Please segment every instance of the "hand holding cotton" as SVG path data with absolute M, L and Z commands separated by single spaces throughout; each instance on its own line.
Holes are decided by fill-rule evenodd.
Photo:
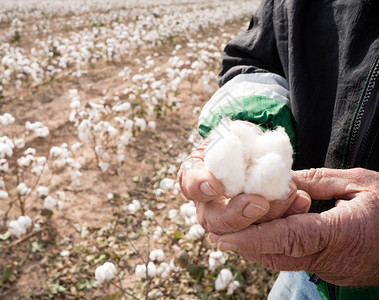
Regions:
M 228 119 L 223 119 L 219 125 L 211 132 L 211 141 L 205 152 L 204 162 L 207 169 L 215 175 L 217 179 L 221 181 L 228 196 L 233 197 L 241 193 L 252 194 L 258 194 L 269 200 L 279 199 L 283 197 L 290 191 L 289 186 L 291 175 L 292 158 L 293 150 L 288 136 L 285 132 L 284 128 L 279 127 L 275 130 L 259 134 L 254 126 L 242 121 L 231 121 Z

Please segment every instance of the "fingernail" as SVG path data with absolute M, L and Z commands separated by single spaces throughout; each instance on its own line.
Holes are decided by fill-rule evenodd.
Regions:
M 228 251 L 237 252 L 237 247 L 233 244 L 227 242 L 223 242 L 221 241 L 218 245 L 218 249 L 224 251 Z
M 209 240 L 213 243 L 217 243 L 220 237 L 221 236 L 214 233 L 210 233 L 208 236 Z
M 243 209 L 242 213 L 244 217 L 252 219 L 256 219 L 264 215 L 267 211 L 267 209 L 263 207 L 256 205 L 252 203 L 250 203 Z
M 200 189 L 205 195 L 210 196 L 214 196 L 218 195 L 214 190 L 209 184 L 209 183 L 205 181 L 200 184 Z
M 307 207 L 308 207 L 311 200 L 307 195 L 301 194 L 296 198 L 296 199 L 294 203 L 293 204 L 293 209 L 296 211 L 300 212 L 304 212 Z

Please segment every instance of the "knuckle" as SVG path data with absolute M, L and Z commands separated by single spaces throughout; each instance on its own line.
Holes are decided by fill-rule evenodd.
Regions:
M 241 229 L 240 222 L 235 218 L 230 218 L 228 215 L 224 214 L 220 216 L 220 222 L 222 230 L 226 232 L 235 232 L 240 230 Z
M 325 168 L 312 168 L 308 170 L 305 170 L 304 173 L 304 177 L 306 181 L 320 181 L 325 175 Z

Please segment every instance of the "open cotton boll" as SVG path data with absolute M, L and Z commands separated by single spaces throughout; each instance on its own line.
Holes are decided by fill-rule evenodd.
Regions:
M 97 281 L 101 283 L 105 281 L 109 281 L 113 279 L 115 277 L 116 269 L 115 265 L 114 264 L 110 262 L 107 262 L 95 269 L 95 277 Z
M 151 251 L 149 255 L 150 260 L 155 261 L 159 261 L 159 262 L 164 260 L 164 254 L 163 250 L 159 249 L 155 249 Z
M 278 153 L 269 153 L 255 160 L 255 163 L 247 170 L 248 178 L 245 186 L 244 193 L 251 194 L 258 194 L 269 200 L 281 199 L 285 194 L 289 192 L 289 184 L 291 177 L 290 167 Z
M 289 138 L 284 129 L 280 127 L 275 130 L 260 134 L 256 128 L 245 122 L 239 121 L 231 121 L 228 119 L 223 119 L 220 123 L 211 133 L 212 140 L 206 151 L 204 160 L 206 168 L 210 171 L 221 181 L 228 196 L 233 197 L 241 193 L 258 194 L 269 200 L 279 199 L 289 192 L 289 185 L 291 178 L 292 155 L 293 151 Z
M 242 144 L 238 137 L 234 135 L 229 131 L 223 130 L 222 135 L 217 134 L 220 132 L 215 133 L 209 146 L 205 154 L 204 162 L 207 169 L 211 171 L 223 184 L 227 195 L 232 197 L 242 192 L 246 180 L 245 169 L 244 153 Z

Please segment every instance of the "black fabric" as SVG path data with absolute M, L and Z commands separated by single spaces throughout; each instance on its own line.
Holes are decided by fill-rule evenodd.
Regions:
M 332 1 L 314 0 L 263 0 L 257 12 L 253 17 L 248 30 L 237 37 L 227 45 L 224 52 L 223 67 L 219 77 L 220 86 L 235 76 L 242 73 L 263 72 L 275 73 L 286 78 L 290 88 L 290 100 L 296 143 L 296 151 L 294 169 L 317 168 L 317 167 L 346 168 L 355 167 L 348 163 L 350 144 L 354 145 L 352 138 L 352 124 L 356 123 L 358 109 L 364 109 L 366 105 L 360 103 L 379 51 L 379 1 L 341 0 Z M 379 171 L 379 143 L 373 134 L 370 142 L 370 156 L 365 160 L 367 168 Z M 373 132 L 378 132 L 378 122 L 377 121 Z

